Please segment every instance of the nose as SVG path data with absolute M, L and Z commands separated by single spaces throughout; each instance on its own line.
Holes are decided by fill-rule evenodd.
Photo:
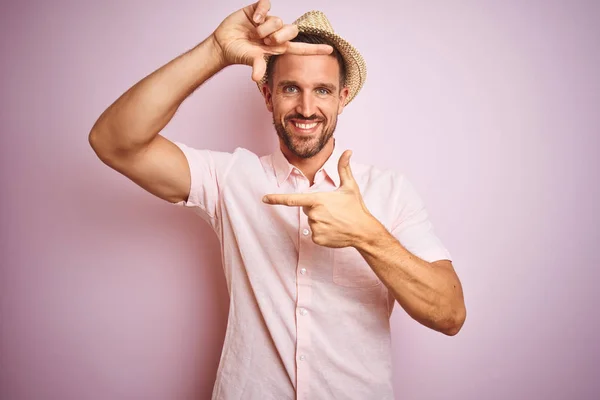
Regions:
M 311 91 L 304 91 L 300 97 L 298 103 L 296 107 L 296 112 L 306 117 L 312 116 L 316 114 L 316 107 L 315 100 Z

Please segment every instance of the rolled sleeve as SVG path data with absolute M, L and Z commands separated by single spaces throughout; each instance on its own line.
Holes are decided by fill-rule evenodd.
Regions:
M 433 225 L 429 219 L 428 213 L 421 198 L 406 177 L 402 177 L 399 196 L 401 202 L 400 213 L 393 226 L 391 232 L 409 252 L 428 262 L 432 262 L 440 260 L 452 260 L 451 255 L 439 238 L 435 234 Z

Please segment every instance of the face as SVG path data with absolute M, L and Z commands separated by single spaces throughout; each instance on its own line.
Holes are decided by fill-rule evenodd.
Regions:
M 340 74 L 338 62 L 335 57 L 327 55 L 303 56 L 286 54 L 279 57 L 276 62 L 272 73 L 271 84 L 262 86 L 268 110 L 272 112 L 274 125 L 280 139 L 294 156 L 301 158 L 309 158 L 319 153 L 333 135 L 337 122 L 337 117 L 342 112 L 344 103 L 348 93 L 348 88 L 340 88 Z

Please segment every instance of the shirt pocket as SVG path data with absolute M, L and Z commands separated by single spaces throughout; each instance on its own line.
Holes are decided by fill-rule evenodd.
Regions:
M 355 248 L 351 247 L 333 249 L 333 282 L 340 286 L 355 288 L 366 288 L 380 285 L 382 282 L 362 256 Z

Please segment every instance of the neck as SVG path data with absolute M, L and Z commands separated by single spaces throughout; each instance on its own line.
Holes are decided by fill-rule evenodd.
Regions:
M 314 178 L 317 172 L 325 163 L 333 153 L 335 142 L 335 140 L 332 136 L 320 152 L 310 158 L 302 158 L 297 156 L 290 152 L 290 151 L 280 139 L 280 147 L 282 152 L 290 164 L 298 168 L 309 181 L 311 185 L 314 183 Z

